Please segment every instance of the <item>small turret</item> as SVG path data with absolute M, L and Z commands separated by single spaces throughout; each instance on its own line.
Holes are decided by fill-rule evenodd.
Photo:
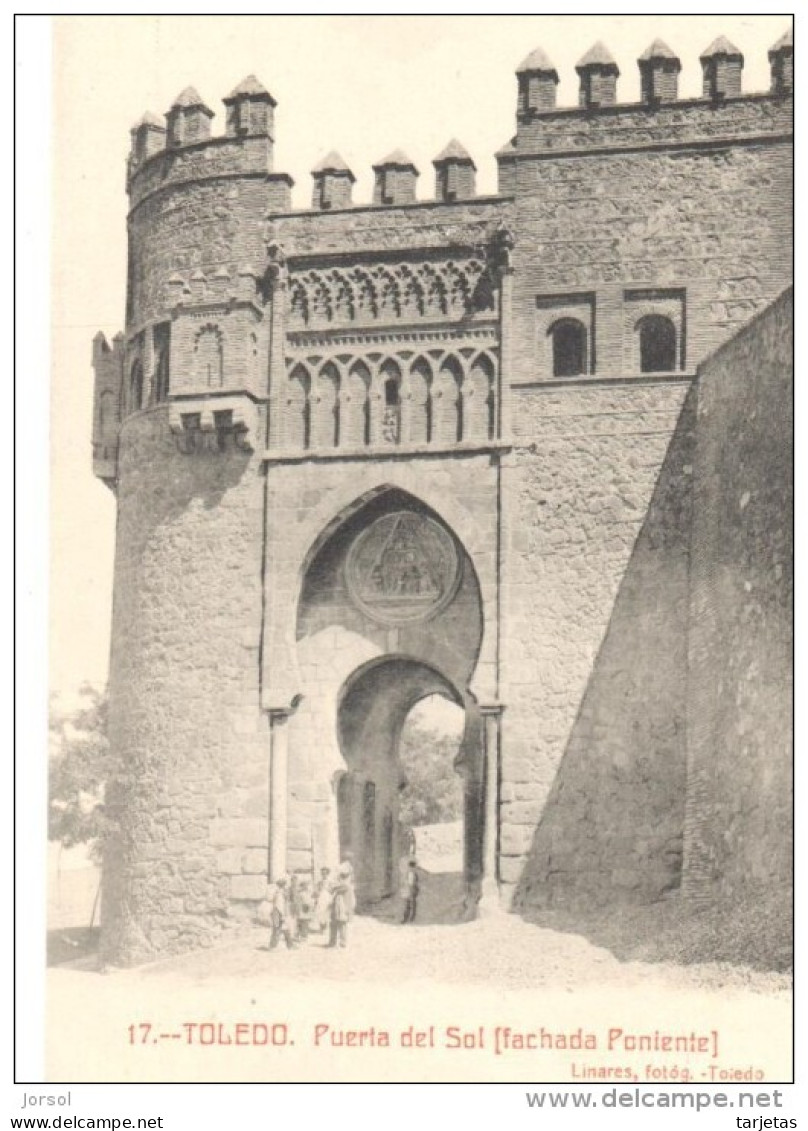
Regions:
M 614 105 L 616 101 L 616 82 L 620 72 L 616 62 L 602 42 L 598 41 L 582 58 L 575 68 L 580 77 L 579 105 L 588 109 Z
M 475 176 L 477 168 L 465 148 L 454 138 L 433 161 L 436 172 L 436 186 L 435 193 L 437 201 L 448 202 L 473 198 L 476 194 Z
M 793 94 L 793 32 L 790 28 L 774 45 L 768 52 L 768 57 L 771 69 L 771 93 L 778 95 Z
M 351 207 L 352 202 L 352 188 L 356 178 L 342 157 L 335 151 L 330 151 L 312 170 L 313 183 L 312 208 L 325 210 Z
M 249 75 L 223 100 L 226 110 L 226 135 L 231 137 L 240 136 L 268 136 L 274 141 L 274 112 L 277 102 L 254 75 Z
M 742 74 L 744 58 L 741 52 L 723 36 L 715 40 L 700 56 L 703 72 L 703 96 L 714 101 L 740 96 L 742 92 Z
M 389 206 L 416 202 L 416 182 L 419 172 L 409 157 L 400 150 L 395 150 L 380 163 L 372 167 L 375 175 L 373 204 Z
M 550 111 L 556 107 L 556 88 L 559 81 L 559 77 L 555 67 L 541 48 L 537 48 L 521 63 L 516 72 L 518 83 L 518 116 Z
M 116 334 L 110 346 L 101 331 L 93 338 L 92 361 L 94 372 L 93 442 L 93 473 L 114 489 L 117 478 L 118 435 L 121 417 L 121 399 L 125 354 L 123 334 Z
M 130 160 L 136 163 L 142 162 L 165 148 L 167 131 L 165 126 L 156 115 L 147 112 L 130 130 L 131 141 Z
M 206 140 L 210 137 L 210 121 L 215 114 L 204 103 L 197 91 L 192 87 L 187 87 L 177 98 L 166 116 L 168 125 L 168 147 L 188 146 Z
M 656 39 L 643 53 L 638 60 L 641 78 L 641 98 L 643 103 L 652 106 L 676 101 L 678 96 L 678 76 L 681 69 L 681 61 L 662 40 Z

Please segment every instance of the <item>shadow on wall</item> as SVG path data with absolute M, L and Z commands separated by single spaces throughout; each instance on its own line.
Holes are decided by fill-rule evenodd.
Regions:
M 167 407 L 163 406 L 140 415 L 130 421 L 121 446 L 121 470 L 119 490 L 138 502 L 144 501 L 145 514 L 139 514 L 140 520 L 148 515 L 153 521 L 147 525 L 147 531 L 182 514 L 194 499 L 198 499 L 206 511 L 218 508 L 229 491 L 240 484 L 253 457 L 253 452 L 240 450 L 225 437 L 220 447 L 191 452 L 180 452 L 176 438 L 167 427 Z
M 693 386 L 687 395 L 657 479 L 652 498 L 618 590 L 611 617 L 513 899 L 513 909 L 524 913 L 551 908 L 589 909 L 617 903 L 640 904 L 665 899 L 680 886 L 686 775 L 686 700 L 689 540 L 696 391 Z

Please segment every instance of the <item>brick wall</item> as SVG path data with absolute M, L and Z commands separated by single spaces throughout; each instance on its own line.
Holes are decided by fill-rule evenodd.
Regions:
M 288 256 L 325 256 L 335 253 L 355 254 L 367 251 L 428 249 L 445 246 L 483 247 L 497 223 L 510 219 L 508 203 L 497 198 L 481 198 L 474 201 L 451 204 L 427 202 L 392 208 L 357 207 L 343 212 L 309 212 L 274 216 L 269 226 L 270 237 L 282 242 Z
M 130 238 L 128 324 L 130 328 L 164 318 L 170 301 L 174 301 L 167 283 L 177 273 L 189 284 L 193 272 L 200 271 L 211 281 L 218 268 L 226 268 L 235 280 L 239 269 L 247 265 L 262 266 L 266 255 L 263 239 L 263 222 L 267 209 L 267 192 L 264 178 L 227 178 L 185 182 L 146 197 L 130 214 Z

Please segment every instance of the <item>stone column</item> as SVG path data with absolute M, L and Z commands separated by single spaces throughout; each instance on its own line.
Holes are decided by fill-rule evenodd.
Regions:
M 484 914 L 499 910 L 498 859 L 499 829 L 500 728 L 502 708 L 498 703 L 480 706 L 483 722 L 484 774 L 484 812 L 482 860 L 483 871 L 479 911 Z
M 363 827 L 362 815 L 364 779 L 352 774 L 350 798 L 351 818 L 351 861 L 354 872 L 354 880 L 358 887 L 364 879 L 366 863 L 364 858 Z
M 271 710 L 269 714 L 270 720 L 270 792 L 269 819 L 270 879 L 275 880 L 286 874 L 287 866 L 288 796 L 288 720 L 291 712 L 287 710 Z
M 499 362 L 496 378 L 495 394 L 496 398 L 494 434 L 496 438 L 508 440 L 511 434 L 510 385 L 513 378 L 512 368 L 513 364 L 512 351 L 513 332 L 512 332 L 514 269 L 512 258 L 514 239 L 509 229 L 502 227 L 495 232 L 488 250 L 489 270 L 499 286 Z

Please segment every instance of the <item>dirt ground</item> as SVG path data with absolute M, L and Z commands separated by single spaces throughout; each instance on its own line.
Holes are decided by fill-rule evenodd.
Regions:
M 586 1069 L 624 1071 L 636 1082 L 660 1082 L 649 1071 L 689 1073 L 695 1081 L 721 1070 L 754 1073 L 749 1079 L 787 1081 L 791 1071 L 791 980 L 788 974 L 755 969 L 741 963 L 648 960 L 649 948 L 624 944 L 648 925 L 629 918 L 611 933 L 622 945 L 598 945 L 605 928 L 579 930 L 559 916 L 543 924 L 503 913 L 463 922 L 462 888 L 451 831 L 421 834 L 417 853 L 423 876 L 417 923 L 401 925 L 401 900 L 394 898 L 353 919 L 346 950 L 331 950 L 317 933 L 297 948 L 269 950 L 266 928 L 248 928 L 225 944 L 129 970 L 99 970 L 88 925 L 98 878 L 91 868 L 62 869 L 60 885 L 51 887 L 54 926 L 49 937 L 47 1078 L 51 1081 L 112 1080 L 502 1080 L 571 1081 Z M 715 1034 L 716 1050 L 712 1056 L 630 1056 L 606 1047 L 613 1030 Z M 256 1019 L 282 1020 L 290 1044 L 278 1049 L 232 1047 L 235 1024 Z M 495 1030 L 503 1023 L 519 1031 L 560 1033 L 563 1047 L 545 1047 L 539 1052 L 494 1052 Z M 403 1050 L 372 1045 L 371 1033 L 387 1032 L 395 1047 L 409 1031 L 422 1033 L 425 1046 Z M 212 1046 L 194 1044 L 195 1024 L 218 1025 Z M 588 1033 L 596 1043 L 583 1060 L 573 1046 Z M 644 961 L 629 955 L 646 950 Z
M 371 916 L 359 915 L 352 921 L 346 950 L 329 949 L 319 934 L 293 950 L 269 950 L 266 929 L 250 929 L 228 944 L 132 969 L 100 972 L 92 953 L 80 958 L 81 932 L 48 972 L 47 1078 L 50 1082 L 111 1081 L 465 1081 L 571 1082 L 587 1071 L 617 1071 L 634 1082 L 660 1082 L 648 1072 L 679 1074 L 674 1078 L 715 1081 L 712 1071 L 745 1072 L 747 1080 L 787 1082 L 791 1074 L 792 991 L 789 976 L 719 963 L 688 965 L 622 960 L 578 934 L 540 926 L 503 913 L 471 922 L 399 924 L 397 902 Z M 695 1035 L 717 1047 L 709 1056 L 630 1054 L 608 1047 L 613 1030 L 647 1034 Z M 235 1047 L 237 1023 L 280 1023 L 289 1041 L 283 1048 Z M 495 1053 L 496 1029 L 503 1025 L 551 1041 L 538 1052 Z M 446 892 L 458 889 L 456 874 L 438 873 L 425 877 L 423 907 L 436 898 L 445 921 Z M 415 1032 L 429 1043 L 424 1047 L 395 1047 Z M 569 1050 L 588 1034 L 595 1043 L 586 1054 Z M 368 1045 L 386 1032 L 393 1047 Z M 193 1036 L 215 1034 L 204 1048 Z

